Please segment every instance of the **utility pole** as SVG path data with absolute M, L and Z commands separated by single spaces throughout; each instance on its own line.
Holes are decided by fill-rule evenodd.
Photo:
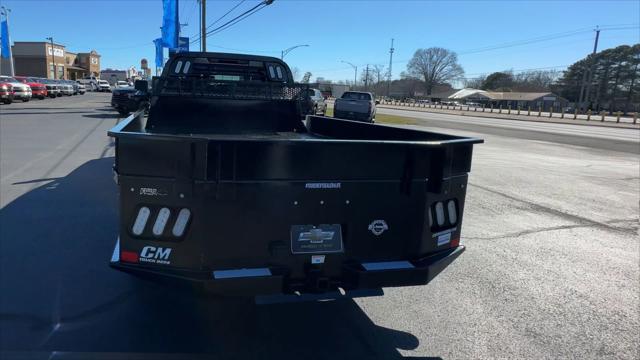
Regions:
M 50 40 L 51 44 L 52 60 L 54 71 L 54 79 L 57 79 L 57 67 L 55 61 L 55 50 L 54 46 L 53 37 L 48 37 L 45 39 Z
M 5 16 L 7 25 L 7 35 L 8 39 L 6 39 L 7 43 L 8 43 L 9 53 L 9 72 L 10 76 L 15 76 L 14 61 L 11 46 L 9 32 L 9 14 L 12 10 L 7 8 L 3 6 L 0 8 Z
M 201 19 L 200 17 L 201 25 L 201 50 L 202 52 L 206 52 L 206 0 L 200 0 L 201 4 Z
M 596 31 L 596 35 L 594 44 L 593 55 L 591 61 L 586 91 L 585 98 L 585 103 L 588 104 L 590 100 L 590 92 L 593 78 L 593 74 L 595 70 L 596 58 L 597 49 L 600 31 L 597 27 Z
M 395 51 L 393 44 L 394 44 L 394 40 L 392 37 L 391 42 L 391 46 L 389 51 L 390 55 L 388 74 L 387 93 L 387 97 L 391 96 L 390 95 L 390 88 L 392 73 L 392 61 L 393 55 L 394 49 Z
M 369 71 L 369 64 L 367 64 L 365 75 L 365 90 L 369 89 L 368 88 Z
M 597 51 L 600 30 L 596 27 L 596 35 L 594 43 L 594 48 L 592 54 L 592 58 L 590 62 L 590 67 L 583 72 L 583 77 L 581 86 L 580 90 L 578 104 L 579 102 L 579 107 L 583 110 L 586 102 L 588 102 L 592 78 L 593 67 L 595 64 L 595 55 Z M 587 76 L 588 78 L 588 84 L 585 93 L 585 84 L 587 84 Z

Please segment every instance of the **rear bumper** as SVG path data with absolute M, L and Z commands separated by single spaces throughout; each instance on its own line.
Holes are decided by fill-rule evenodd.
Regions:
M 371 122 L 371 115 L 368 113 L 361 113 L 345 111 L 338 111 L 334 110 L 334 117 L 344 119 L 359 121 L 367 122 Z
M 343 265 L 342 279 L 317 279 L 316 283 L 307 279 L 289 279 L 286 268 L 271 267 L 248 269 L 229 269 L 213 271 L 195 271 L 183 269 L 175 269 L 124 262 L 120 260 L 119 241 L 114 249 L 110 264 L 113 268 L 126 272 L 157 280 L 164 280 L 170 283 L 184 283 L 199 284 L 207 291 L 223 295 L 244 296 L 272 295 L 293 293 L 296 289 L 292 284 L 306 283 L 309 287 L 304 289 L 296 288 L 305 293 L 318 293 L 334 291 L 339 287 L 347 292 L 366 289 L 378 289 L 384 287 L 390 287 L 424 285 L 431 281 L 460 255 L 465 250 L 465 246 L 458 246 L 420 259 L 408 261 L 377 262 L 367 263 L 351 263 Z M 317 286 L 321 281 L 325 281 L 322 286 Z
M 29 99 L 32 97 L 32 93 L 30 92 L 14 92 L 14 98 L 17 99 Z

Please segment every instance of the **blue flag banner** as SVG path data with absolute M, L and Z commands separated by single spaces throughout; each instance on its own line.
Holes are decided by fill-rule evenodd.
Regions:
M 174 49 L 178 47 L 179 28 L 178 11 L 178 0 L 163 0 L 163 10 L 162 33 L 162 38 L 163 46 L 170 49 Z
M 1 47 L 0 51 L 3 58 L 9 58 L 10 56 L 11 49 L 10 48 L 10 41 L 9 37 L 8 24 L 6 19 L 1 22 L 0 27 Z
M 155 63 L 156 67 L 162 67 L 164 62 L 163 55 L 163 42 L 161 38 L 159 38 L 154 40 L 154 43 L 156 48 L 156 52 Z

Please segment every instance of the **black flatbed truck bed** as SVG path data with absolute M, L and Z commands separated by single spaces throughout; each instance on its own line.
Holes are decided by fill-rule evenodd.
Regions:
M 302 121 L 299 112 L 301 99 L 293 93 L 288 101 L 263 99 L 263 92 L 257 97 L 230 97 L 195 91 L 199 86 L 211 88 L 212 82 L 200 85 L 188 78 L 175 80 L 192 82 L 187 91 L 164 93 L 161 78 L 154 83 L 149 117 L 138 111 L 108 132 L 116 139 L 116 162 L 114 167 L 120 188 L 120 236 L 110 264 L 120 270 L 190 281 L 219 294 L 256 295 L 329 292 L 340 289 L 344 292 L 384 287 L 426 284 L 465 250 L 459 241 L 467 179 L 471 164 L 472 146 L 482 140 L 423 131 L 309 115 Z M 196 53 L 172 58 L 162 74 L 166 85 L 173 65 L 197 57 L 208 57 L 210 64 L 227 63 L 239 55 Z M 254 68 L 275 64 L 291 74 L 285 64 L 274 58 L 250 57 Z M 208 111 L 189 113 L 185 103 Z M 236 118 L 237 112 L 242 112 L 250 118 Z M 289 80 L 278 85 L 294 88 Z M 182 112 L 171 111 L 179 104 Z M 251 126 L 235 126 L 242 121 Z

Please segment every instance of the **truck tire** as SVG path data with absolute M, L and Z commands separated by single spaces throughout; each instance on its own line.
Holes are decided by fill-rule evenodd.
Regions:
M 30 101 L 30 98 L 23 98 L 22 100 L 23 102 L 27 102 Z
M 43 100 L 45 99 L 45 96 L 44 95 L 40 95 L 38 98 L 38 99 Z
M 12 103 L 12 99 L 3 99 L 3 103 L 6 104 L 10 104 Z

